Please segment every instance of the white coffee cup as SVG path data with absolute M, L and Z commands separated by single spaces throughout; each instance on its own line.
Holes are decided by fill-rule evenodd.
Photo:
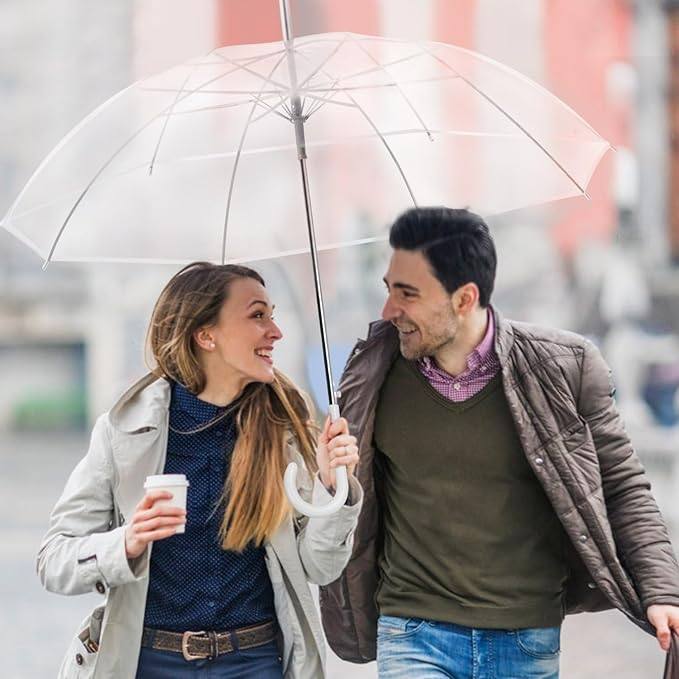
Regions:
M 180 507 L 186 510 L 187 490 L 189 483 L 184 474 L 161 474 L 159 475 L 151 475 L 146 478 L 144 485 L 144 489 L 148 491 L 153 490 L 163 490 L 171 493 L 173 497 L 170 499 L 164 499 L 158 500 L 155 504 L 162 506 L 171 506 Z M 185 533 L 185 525 L 183 524 L 177 527 L 175 533 Z

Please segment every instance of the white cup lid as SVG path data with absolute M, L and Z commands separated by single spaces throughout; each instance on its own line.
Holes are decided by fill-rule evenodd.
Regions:
M 145 489 L 171 486 L 181 486 L 188 487 L 189 483 L 184 474 L 163 474 L 159 475 L 151 475 L 147 477 L 144 486 Z

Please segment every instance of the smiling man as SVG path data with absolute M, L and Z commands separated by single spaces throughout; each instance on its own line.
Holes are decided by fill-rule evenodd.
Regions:
M 679 630 L 679 567 L 648 481 L 617 413 L 609 370 L 596 347 L 580 335 L 506 320 L 490 304 L 496 269 L 495 246 L 484 220 L 467 210 L 420 208 L 407 211 L 393 225 L 389 236 L 393 252 L 384 280 L 388 293 L 381 320 L 371 325 L 367 340 L 359 342 L 347 363 L 341 385 L 341 409 L 359 438 L 360 459 L 358 477 L 366 493 L 351 560 L 342 578 L 321 591 L 321 604 L 326 635 L 338 656 L 356 663 L 377 659 L 379 677 L 541 679 L 558 678 L 561 622 L 566 614 L 616 607 L 643 629 L 657 635 L 662 649 L 668 649 L 671 629 Z

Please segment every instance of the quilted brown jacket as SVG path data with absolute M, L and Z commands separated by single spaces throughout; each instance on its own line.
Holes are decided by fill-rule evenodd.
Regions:
M 646 632 L 655 633 L 644 612 L 653 603 L 679 605 L 679 569 L 664 522 L 652 496 L 648 480 L 616 410 L 611 372 L 593 343 L 576 334 L 506 320 L 496 313 L 495 349 L 500 359 L 503 387 L 526 458 L 543 487 L 570 540 L 568 552 L 570 574 L 565 591 L 566 614 L 617 608 Z M 341 382 L 340 408 L 359 440 L 360 460 L 356 474 L 364 490 L 364 501 L 356 532 L 352 558 L 340 579 L 321 589 L 321 609 L 324 628 L 331 647 L 342 659 L 360 663 L 376 659 L 377 610 L 374 598 L 378 582 L 378 557 L 382 542 L 381 513 L 375 485 L 373 434 L 375 411 L 381 385 L 398 353 L 398 335 L 391 324 L 379 320 L 371 325 L 368 339 L 358 342 L 349 358 Z

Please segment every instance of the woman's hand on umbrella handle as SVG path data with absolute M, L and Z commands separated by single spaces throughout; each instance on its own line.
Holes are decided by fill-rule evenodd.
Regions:
M 301 498 L 297 489 L 296 479 L 297 475 L 297 464 L 293 462 L 289 463 L 284 476 L 284 484 L 287 497 L 294 508 L 299 512 L 310 517 L 328 516 L 336 512 L 344 505 L 348 495 L 349 489 L 347 473 L 347 468 L 337 462 L 334 467 L 330 467 L 331 461 L 328 457 L 327 451 L 329 440 L 324 447 L 320 439 L 317 454 L 320 469 L 322 461 L 327 460 L 327 476 L 330 477 L 330 469 L 332 469 L 335 477 L 335 495 L 329 503 L 316 506 L 309 503 Z M 336 404 L 330 404 L 330 422 L 333 423 L 340 419 L 339 408 Z M 329 427 L 327 422 L 324 431 Z M 348 457 L 353 458 L 350 452 Z M 325 452 L 321 448 L 325 448 Z M 341 455 L 337 457 L 345 457 Z
M 157 490 L 148 492 L 136 507 L 135 512 L 125 530 L 125 548 L 127 559 L 133 559 L 143 554 L 149 543 L 174 535 L 179 527 L 186 523 L 186 510 L 179 507 L 167 505 L 159 501 L 172 499 L 172 494 L 166 491 Z
M 334 492 L 336 484 L 336 468 L 341 465 L 345 466 L 349 474 L 353 474 L 358 461 L 358 454 L 357 439 L 349 434 L 349 426 L 347 420 L 341 417 L 333 421 L 328 417 L 319 438 L 319 444 L 317 450 L 317 460 L 321 481 L 330 492 Z

